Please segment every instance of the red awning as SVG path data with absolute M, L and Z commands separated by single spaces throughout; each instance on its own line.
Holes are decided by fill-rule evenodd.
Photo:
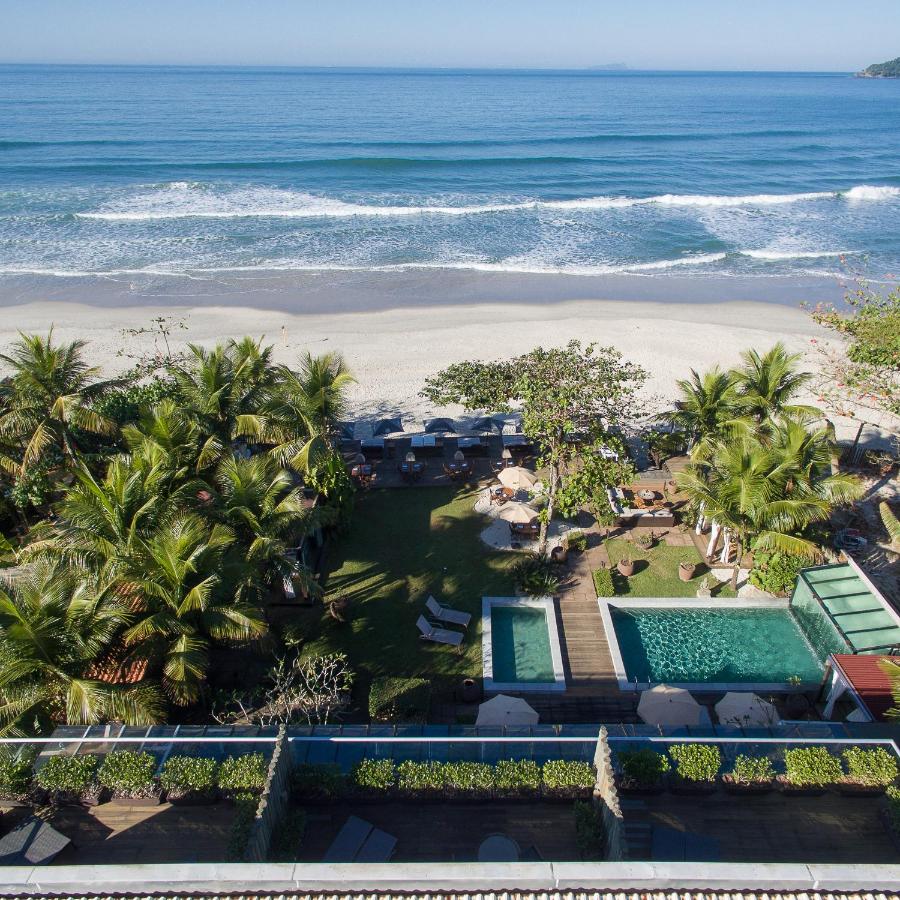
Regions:
M 900 665 L 900 658 L 887 656 L 835 654 L 831 658 L 843 674 L 846 680 L 850 684 L 875 720 L 883 721 L 886 713 L 893 705 L 890 678 L 881 668 L 882 661 L 889 660 Z

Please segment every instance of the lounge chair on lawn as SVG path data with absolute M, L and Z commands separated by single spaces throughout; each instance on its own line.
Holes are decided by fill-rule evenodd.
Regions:
M 425 605 L 434 620 L 467 628 L 472 618 L 471 614 L 443 606 L 430 594 Z
M 424 616 L 421 614 L 416 623 L 419 630 L 421 639 L 443 644 L 454 646 L 459 651 L 464 636 L 461 632 L 440 628 L 436 628 L 430 624 Z

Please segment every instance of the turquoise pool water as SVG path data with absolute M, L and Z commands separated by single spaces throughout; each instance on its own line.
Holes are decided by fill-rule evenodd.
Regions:
M 548 625 L 545 611 L 538 608 L 505 606 L 491 607 L 491 629 L 493 680 L 498 683 L 528 682 L 537 683 L 554 683 L 554 673 Z
M 668 609 L 611 607 L 612 618 L 628 679 L 640 682 L 681 682 L 714 683 L 786 682 L 795 675 L 805 682 L 820 682 L 823 676 L 823 665 L 806 640 L 797 622 L 787 609 Z

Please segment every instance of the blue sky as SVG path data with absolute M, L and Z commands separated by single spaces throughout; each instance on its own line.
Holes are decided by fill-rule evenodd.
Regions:
M 623 62 L 634 68 L 690 69 L 817 70 L 847 71 L 900 55 L 900 0 L 750 0 L 485 0 L 0 0 L 0 62 L 65 62 L 339 66 L 542 67 L 574 68 Z

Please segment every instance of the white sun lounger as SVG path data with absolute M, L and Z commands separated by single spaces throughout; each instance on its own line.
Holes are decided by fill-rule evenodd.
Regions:
M 421 639 L 443 644 L 451 645 L 459 649 L 464 636 L 462 632 L 454 631 L 440 628 L 436 628 L 430 624 L 424 616 L 420 615 L 416 623 L 419 630 Z
M 443 606 L 430 594 L 425 605 L 434 620 L 467 628 L 472 618 L 471 614 Z

